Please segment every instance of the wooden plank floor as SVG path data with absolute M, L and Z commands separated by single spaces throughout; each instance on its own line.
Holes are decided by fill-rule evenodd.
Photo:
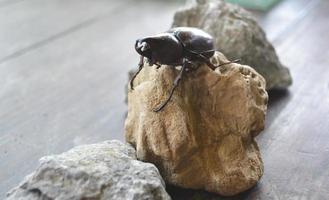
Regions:
M 0 200 L 4 197 L 5 193 L 36 167 L 38 159 L 45 155 L 63 152 L 78 144 L 91 143 L 109 139 L 123 140 L 123 126 L 126 109 L 124 101 L 124 88 L 127 81 L 127 72 L 136 66 L 138 57 L 133 48 L 134 40 L 139 37 L 165 30 L 170 26 L 173 13 L 183 3 L 171 1 L 120 1 L 100 0 L 96 1 L 82 0 L 0 0 Z M 267 120 L 266 129 L 257 139 L 259 143 L 265 166 L 265 174 L 256 188 L 231 199 L 329 199 L 329 18 L 329 0 L 285 0 L 267 13 L 255 13 L 276 48 L 282 62 L 290 68 L 294 81 L 293 85 L 288 91 L 271 91 Z M 186 190 L 184 198 L 193 192 Z

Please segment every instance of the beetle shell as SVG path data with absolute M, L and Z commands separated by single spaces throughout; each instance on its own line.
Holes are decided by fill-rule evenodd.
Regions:
M 212 57 L 214 54 L 214 41 L 212 36 L 205 32 L 197 28 L 187 27 L 180 27 L 176 28 L 173 28 L 166 32 L 174 34 L 182 43 L 183 43 L 186 50 L 189 50 L 203 55 L 208 58 Z M 194 60 L 193 57 L 192 60 Z M 188 51 L 187 54 L 189 53 Z
M 179 27 L 171 29 L 166 32 L 162 33 L 152 36 L 146 37 L 136 40 L 135 48 L 138 53 L 142 56 L 148 58 L 151 64 L 164 64 L 174 66 L 181 65 L 184 59 L 191 61 L 203 61 L 203 62 L 213 56 L 215 51 L 214 48 L 214 41 L 212 37 L 207 33 L 201 30 L 196 28 L 186 27 Z

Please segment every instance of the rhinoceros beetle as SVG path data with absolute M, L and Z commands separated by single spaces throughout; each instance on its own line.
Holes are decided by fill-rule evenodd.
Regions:
M 217 67 L 239 61 L 236 60 L 215 66 L 210 62 L 210 58 L 214 55 L 215 51 L 213 38 L 207 33 L 197 28 L 185 27 L 177 27 L 156 35 L 142 38 L 136 40 L 135 47 L 136 51 L 140 54 L 140 61 L 138 65 L 138 71 L 133 76 L 130 82 L 131 89 L 133 90 L 133 82 L 135 78 L 142 69 L 144 62 L 144 57 L 147 58 L 150 65 L 157 65 L 157 69 L 163 65 L 168 65 L 172 67 L 181 66 L 180 72 L 175 79 L 171 90 L 168 97 L 158 108 L 154 109 L 155 112 L 162 110 L 170 100 L 175 90 L 186 71 L 194 70 L 199 67 L 195 65 L 195 62 L 205 62 L 213 71 Z

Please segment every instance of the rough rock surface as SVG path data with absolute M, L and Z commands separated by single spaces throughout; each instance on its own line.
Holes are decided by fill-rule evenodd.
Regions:
M 138 159 L 153 163 L 157 166 L 166 182 L 180 187 L 196 189 L 203 189 L 223 195 L 233 195 L 246 190 L 256 184 L 263 173 L 263 165 L 258 147 L 254 138 L 264 127 L 264 121 L 267 105 L 268 96 L 265 90 L 265 79 L 252 68 L 238 64 L 229 64 L 213 71 L 204 64 L 197 70 L 185 75 L 169 103 L 162 111 L 157 113 L 152 111 L 157 106 L 166 98 L 178 71 L 168 66 L 163 66 L 157 70 L 155 66 L 151 67 L 146 65 L 134 81 L 135 89 L 128 92 L 128 114 L 125 124 L 126 141 L 136 147 Z M 228 60 L 218 51 L 211 61 L 215 63 L 222 63 Z
M 129 199 L 171 199 L 165 190 L 165 185 L 158 171 L 154 165 L 136 160 L 135 151 L 130 145 L 122 143 L 118 141 L 107 141 L 102 143 L 89 145 L 78 146 L 67 152 L 59 155 L 43 157 L 40 161 L 40 165 L 35 172 L 25 178 L 21 184 L 8 193 L 7 199 L 34 200 L 68 199 L 72 200 L 85 199 L 91 199 L 95 200 L 106 199 L 120 199 L 124 200 Z
M 182 26 L 188 26 L 201 28 L 210 34 L 215 38 L 215 47 L 229 58 L 233 59 L 238 58 L 242 58 L 242 63 L 251 66 L 266 79 L 267 89 L 276 88 L 284 88 L 292 84 L 292 79 L 288 69 L 281 64 L 273 47 L 268 41 L 265 34 L 251 14 L 242 8 L 232 4 L 226 3 L 221 0 L 192 0 L 187 3 L 187 7 L 179 11 L 177 11 L 174 17 L 173 27 Z

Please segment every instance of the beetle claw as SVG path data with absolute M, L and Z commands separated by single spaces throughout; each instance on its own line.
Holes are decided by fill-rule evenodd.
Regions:
M 134 90 L 133 81 L 134 80 L 130 80 L 130 89 L 133 90 Z
M 153 112 L 157 112 L 161 111 L 164 106 L 163 105 L 157 108 L 153 109 Z

